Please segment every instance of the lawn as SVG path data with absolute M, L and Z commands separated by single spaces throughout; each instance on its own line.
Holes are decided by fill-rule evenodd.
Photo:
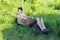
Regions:
M 60 40 L 60 0 L 0 0 L 0 40 Z M 45 26 L 49 29 L 50 29 L 50 33 L 46 35 L 41 33 L 41 32 L 38 34 L 37 34 L 33 31 L 31 27 L 22 26 L 20 25 L 16 25 L 15 20 L 16 17 L 18 13 L 18 9 L 17 11 L 18 7 L 22 7 L 23 8 L 23 12 L 27 15 L 35 18 L 36 17 L 41 17 L 41 15 L 44 19 Z

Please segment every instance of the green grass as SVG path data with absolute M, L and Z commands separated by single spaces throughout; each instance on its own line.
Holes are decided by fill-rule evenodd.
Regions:
M 0 0 L 0 40 L 60 40 L 60 0 L 26 0 L 25 2 L 21 0 Z M 17 9 L 18 7 L 22 7 L 23 9 L 23 11 L 26 15 L 34 17 L 41 17 L 41 15 L 44 19 L 45 26 L 50 29 L 51 32 L 47 35 L 41 33 L 41 32 L 38 34 L 35 33 L 32 29 L 32 28 L 19 25 L 16 25 L 15 20 L 16 17 L 18 13 Z M 12 18 L 12 16 L 13 16 L 13 17 Z M 14 19 L 14 17 L 15 17 L 15 18 Z

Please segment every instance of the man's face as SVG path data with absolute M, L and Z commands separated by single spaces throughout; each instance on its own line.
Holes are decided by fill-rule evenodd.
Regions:
M 22 10 L 20 9 L 17 11 L 22 12 Z

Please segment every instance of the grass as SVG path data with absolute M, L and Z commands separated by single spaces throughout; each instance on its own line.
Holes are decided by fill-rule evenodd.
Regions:
M 21 0 L 0 0 L 0 40 L 60 40 L 60 7 L 59 9 L 60 5 L 60 0 L 44 0 L 46 1 L 42 0 L 43 1 L 39 0 L 32 0 L 34 1 L 30 0 L 25 0 L 25 2 Z M 18 13 L 17 8 L 19 7 L 22 6 L 23 10 L 24 13 L 29 16 L 37 17 L 41 17 L 41 15 L 44 19 L 45 26 L 51 30 L 51 32 L 47 35 L 41 33 L 41 32 L 38 34 L 35 33 L 32 29 L 32 28 L 19 25 L 16 25 L 15 20 L 16 17 Z

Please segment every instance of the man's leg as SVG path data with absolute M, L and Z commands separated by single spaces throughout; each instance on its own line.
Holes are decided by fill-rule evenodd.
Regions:
M 49 31 L 45 26 L 43 20 L 43 18 L 41 17 L 39 18 L 38 16 L 36 20 L 37 20 L 37 23 L 43 33 L 48 33 Z
M 41 29 L 41 30 L 46 29 L 46 28 L 44 24 L 42 16 L 41 18 L 37 17 L 37 23 Z

